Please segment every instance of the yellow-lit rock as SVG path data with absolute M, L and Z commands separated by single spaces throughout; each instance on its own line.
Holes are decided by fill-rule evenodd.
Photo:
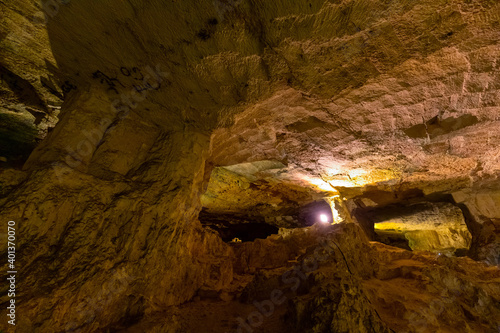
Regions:
M 393 211 L 387 210 L 380 214 L 375 221 L 375 231 L 381 235 L 393 233 L 403 235 L 408 241 L 409 247 L 413 250 L 423 250 L 439 252 L 444 251 L 453 251 L 456 249 L 469 249 L 471 242 L 471 235 L 466 224 L 461 210 L 457 207 L 453 205 L 444 203 L 439 203 L 432 204 L 429 203 L 425 204 L 416 204 L 403 209 L 395 208 Z
M 197 221 L 203 201 L 215 210 L 223 206 L 218 193 L 227 190 L 229 209 L 238 208 L 238 196 L 252 211 L 258 202 L 268 203 L 270 211 L 290 208 L 289 198 L 302 203 L 336 194 L 363 205 L 407 204 L 406 199 L 430 200 L 435 196 L 460 203 L 472 235 L 471 257 L 498 265 L 498 201 L 500 97 L 500 6 L 497 1 L 422 0 L 246 1 L 207 0 L 193 1 L 46 0 L 2 1 L 0 27 L 0 147 L 2 151 L 0 179 L 0 221 L 17 221 L 18 303 L 18 332 L 99 332 L 128 330 L 132 332 L 221 332 L 238 329 L 234 318 L 256 310 L 241 298 L 243 290 L 273 291 L 283 272 L 314 251 L 318 239 L 325 239 L 334 253 L 326 266 L 307 275 L 298 294 L 289 294 L 290 304 L 276 311 L 293 319 L 294 328 L 312 332 L 460 331 L 478 332 L 498 330 L 498 269 L 464 258 L 433 257 L 368 243 L 356 223 L 333 226 L 329 235 L 229 244 Z M 436 231 L 441 224 L 424 217 L 425 233 L 407 232 L 416 248 L 465 247 L 469 242 L 463 219 L 446 220 L 454 226 L 443 234 Z M 286 319 L 263 323 L 272 332 L 290 332 Z M 0 318 L 5 318 L 8 299 L 4 285 L 0 298 Z M 218 183 L 213 189 L 208 181 L 215 167 Z M 2 261 L 0 278 L 6 282 L 7 263 Z M 246 164 L 241 175 L 230 166 Z M 262 169 L 255 166 L 261 161 L 273 161 Z M 258 191 L 253 185 L 264 178 Z M 8 330 L 2 319 L 0 329 Z

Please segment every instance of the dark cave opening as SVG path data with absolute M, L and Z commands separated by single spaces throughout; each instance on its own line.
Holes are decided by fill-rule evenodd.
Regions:
M 204 208 L 200 213 L 198 218 L 203 226 L 216 231 L 224 242 L 239 241 L 243 242 L 252 241 L 259 238 L 264 239 L 273 234 L 278 234 L 279 228 L 265 222 L 264 218 L 253 216 L 247 216 L 235 214 L 222 214 L 210 213 Z

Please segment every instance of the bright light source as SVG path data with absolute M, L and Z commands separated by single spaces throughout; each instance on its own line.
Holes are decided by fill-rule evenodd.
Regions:
M 320 214 L 320 221 L 323 223 L 328 223 L 328 218 L 326 214 Z

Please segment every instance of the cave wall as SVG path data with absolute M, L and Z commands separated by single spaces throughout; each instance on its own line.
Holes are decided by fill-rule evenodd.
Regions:
M 473 241 L 470 256 L 479 260 L 483 260 L 493 265 L 500 265 L 500 258 L 499 254 L 500 246 L 499 232 L 500 228 L 499 222 L 500 214 L 498 207 L 500 200 L 498 189 L 483 189 L 474 191 L 468 190 L 459 191 L 453 194 L 455 200 L 463 206 L 466 214 L 473 237 Z
M 108 160 L 94 163 L 90 154 L 73 169 L 65 164 L 58 143 L 42 146 L 30 157 L 38 159 L 23 186 L 10 193 L 9 200 L 4 202 L 2 213 L 18 223 L 19 262 L 28 274 L 20 275 L 18 299 L 26 300 L 17 326 L 29 332 L 35 325 L 40 330 L 71 331 L 83 326 L 86 331 L 96 331 L 111 324 L 119 325 L 122 320 L 143 316 L 144 312 L 188 301 L 202 285 L 217 289 L 231 281 L 230 250 L 216 234 L 201 230 L 196 219 L 200 206 L 199 200 L 204 158 L 208 149 L 207 136 L 181 133 L 172 133 L 168 140 L 157 142 L 150 159 L 138 160 L 135 154 L 131 160 L 140 164 L 143 168 L 135 172 L 137 165 L 125 163 L 118 155 L 108 154 Z M 80 138 L 72 135 L 71 116 L 84 114 L 67 112 L 61 121 L 70 132 L 55 130 L 49 140 L 59 135 L 91 143 L 82 133 Z M 79 106 L 79 111 L 98 112 L 96 94 L 88 94 L 86 99 L 73 99 Z M 137 132 L 128 131 L 128 138 L 145 142 L 149 136 L 141 137 L 145 129 L 135 126 Z M 113 147 L 124 154 L 136 148 L 126 140 Z M 86 124 L 89 131 L 95 127 L 88 114 L 77 123 L 82 130 Z M 111 140 L 121 129 L 107 133 Z M 115 289 L 109 287 L 121 283 L 125 285 Z M 106 144 L 101 144 L 98 148 L 107 149 Z M 31 159 L 25 166 L 32 168 Z M 63 139 L 65 147 L 71 141 Z M 102 165 L 106 166 L 106 174 L 102 170 Z
M 60 110 L 64 95 L 74 87 L 69 81 L 65 82 L 60 81 L 58 67 L 51 50 L 44 12 L 45 8 L 37 1 L 14 2 L 8 1 L 2 3 L 2 17 L 0 24 L 0 167 L 15 166 L 21 166 L 38 143 L 47 135 L 48 131 L 54 127 L 58 120 L 57 116 Z

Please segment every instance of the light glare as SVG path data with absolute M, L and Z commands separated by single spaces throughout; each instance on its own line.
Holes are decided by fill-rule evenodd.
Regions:
M 328 218 L 326 214 L 321 214 L 320 217 L 320 221 L 324 223 L 327 223 L 328 222 Z

